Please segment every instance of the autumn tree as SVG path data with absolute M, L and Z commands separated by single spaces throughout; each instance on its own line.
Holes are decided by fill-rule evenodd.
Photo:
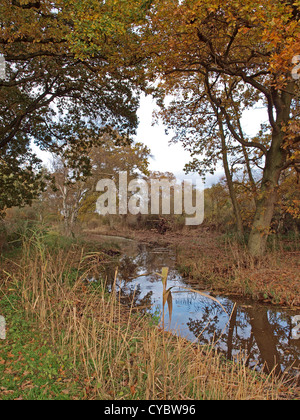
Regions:
M 48 202 L 48 212 L 51 207 L 55 209 L 57 215 L 61 215 L 64 223 L 64 229 L 66 234 L 72 234 L 84 197 L 88 190 L 87 179 L 89 179 L 78 172 L 78 169 L 71 168 L 71 165 L 68 165 L 68 161 L 59 156 L 53 156 L 52 165 L 52 177 L 53 183 L 49 185 L 47 193 L 43 197 L 42 201 Z M 74 173 L 75 170 L 78 173 Z
M 131 51 L 137 43 L 137 35 L 134 30 L 134 24 L 141 20 L 147 7 L 147 2 L 138 0 L 125 1 L 72 0 L 41 0 L 37 1 L 23 0 L 0 0 L 0 53 L 4 55 L 6 66 L 6 76 L 0 83 L 0 183 L 1 187 L 0 208 L 25 204 L 33 199 L 43 185 L 41 181 L 41 168 L 37 159 L 29 147 L 32 141 L 42 149 L 57 153 L 66 149 L 82 157 L 87 139 L 98 139 L 106 130 L 113 134 L 117 131 L 125 138 L 129 138 L 135 131 L 137 124 L 136 112 L 139 101 L 139 90 L 143 83 L 143 69 L 138 60 Z M 9 185 L 9 194 L 1 192 Z
M 279 189 L 280 193 L 280 197 L 278 205 L 276 209 L 275 216 L 273 223 L 275 231 L 286 234 L 287 233 L 292 233 L 299 234 L 300 230 L 300 174 L 296 172 L 294 168 L 290 168 L 281 174 L 280 185 Z
M 119 144 L 116 144 L 115 138 L 105 133 L 100 140 L 98 138 L 98 146 L 92 147 L 88 153 L 89 170 L 82 170 L 81 165 L 74 169 L 74 162 L 68 158 L 59 156 L 54 157 L 52 167 L 52 175 L 55 181 L 54 188 L 50 185 L 46 194 L 43 195 L 44 202 L 48 202 L 50 207 L 54 206 L 56 214 L 61 215 L 64 222 L 65 233 L 70 234 L 73 230 L 78 218 L 81 220 L 89 221 L 96 213 L 96 202 L 99 197 L 99 192 L 96 192 L 96 184 L 102 179 L 113 179 L 118 186 L 119 176 L 120 171 L 127 172 L 128 182 L 136 177 L 148 175 L 148 170 L 150 151 L 146 146 L 140 143 L 128 143 L 119 139 Z
M 208 153 L 208 158 L 216 159 L 216 150 L 220 145 L 220 122 L 231 139 L 232 145 L 245 154 L 245 165 L 250 164 L 246 157 L 251 155 L 262 162 L 261 167 L 262 174 L 260 182 L 255 187 L 256 209 L 248 245 L 251 254 L 256 257 L 264 254 L 276 203 L 278 198 L 279 179 L 282 172 L 292 165 L 298 172 L 300 163 L 299 148 L 299 82 L 292 77 L 293 57 L 299 53 L 300 19 L 300 1 L 269 0 L 263 1 L 188 0 L 184 1 L 168 0 L 161 0 L 154 3 L 147 24 L 144 28 L 144 40 L 143 47 L 152 58 L 151 75 L 153 80 L 159 80 L 162 96 L 174 95 L 180 108 L 171 121 L 171 126 L 179 129 L 185 127 L 191 112 L 197 123 L 192 127 L 196 132 L 202 124 L 208 130 L 206 136 L 207 142 L 202 142 L 202 149 Z M 245 109 L 251 109 L 259 103 L 263 103 L 268 112 L 268 124 L 264 127 L 262 135 L 251 139 L 238 123 Z M 185 105 L 190 104 L 197 90 L 197 98 L 193 103 L 194 110 L 187 112 Z M 182 138 L 184 144 L 188 142 L 188 138 Z
M 184 79 L 181 76 L 180 93 L 166 108 L 162 102 L 158 118 L 162 117 L 167 127 L 175 130 L 174 142 L 181 141 L 194 159 L 184 167 L 187 172 L 198 172 L 205 180 L 207 172 L 214 174 L 219 161 L 222 162 L 232 203 L 238 236 L 243 239 L 244 231 L 242 217 L 234 186 L 234 174 L 246 163 L 248 181 L 252 189 L 256 189 L 251 166 L 251 159 L 245 147 L 235 141 L 227 127 L 218 104 L 215 103 L 213 95 L 221 92 L 228 105 L 232 102 L 231 116 L 233 125 L 238 129 L 241 136 L 245 142 L 241 126 L 240 114 L 235 111 L 235 102 L 232 98 L 233 94 L 233 86 L 229 87 L 225 81 L 217 80 L 211 86 L 208 74 L 207 77 L 192 79 L 188 77 Z M 190 93 L 184 96 L 186 90 Z
M 225 229 L 229 230 L 232 226 L 233 222 L 232 213 L 232 206 L 230 201 L 230 197 L 227 184 L 226 179 L 221 179 L 220 182 L 205 190 L 205 221 L 211 229 L 219 230 L 221 229 Z

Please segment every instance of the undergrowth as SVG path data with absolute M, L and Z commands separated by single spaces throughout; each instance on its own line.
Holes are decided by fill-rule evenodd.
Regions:
M 212 346 L 202 347 L 170 334 L 149 320 L 149 315 L 136 314 L 132 307 L 123 307 L 114 291 L 114 279 L 111 288 L 112 292 L 108 293 L 107 283 L 109 279 L 105 278 L 105 265 L 113 262 L 105 251 L 88 252 L 79 246 L 61 247 L 53 252 L 53 244 L 49 244 L 43 234 L 36 233 L 24 238 L 20 258 L 15 262 L 5 260 L 0 283 L 0 312 L 7 318 L 7 339 L 0 342 L 0 399 L 51 399 L 154 400 L 211 400 L 276 399 L 281 398 L 281 382 L 272 377 L 248 370 L 243 364 L 227 363 Z M 98 284 L 90 284 L 87 280 L 91 274 L 99 279 Z

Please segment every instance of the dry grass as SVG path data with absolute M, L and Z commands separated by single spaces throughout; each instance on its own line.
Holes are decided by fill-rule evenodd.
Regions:
M 54 256 L 37 236 L 24 243 L 22 259 L 11 275 L 7 275 L 6 285 L 11 288 L 18 289 L 29 317 L 37 320 L 41 333 L 50 338 L 58 353 L 66 355 L 72 360 L 74 372 L 86 389 L 86 399 L 93 399 L 180 400 L 225 399 L 232 400 L 259 399 L 270 400 L 280 398 L 280 384 L 271 378 L 248 370 L 242 363 L 236 364 L 227 362 L 212 348 L 197 346 L 185 340 L 166 333 L 154 324 L 148 316 L 136 315 L 131 308 L 124 308 L 117 299 L 115 293 L 108 293 L 104 281 L 96 286 L 86 282 L 87 273 L 98 268 L 92 265 L 96 258 L 85 258 L 83 254 L 71 250 L 57 251 Z
M 182 242 L 178 248 L 178 267 L 182 273 L 197 283 L 216 291 L 250 297 L 256 300 L 291 307 L 300 307 L 300 251 L 289 251 L 282 249 L 269 251 L 260 261 L 254 261 L 248 253 L 246 248 L 231 240 L 220 241 L 220 237 L 209 235 L 204 235 L 191 241 L 188 249 Z

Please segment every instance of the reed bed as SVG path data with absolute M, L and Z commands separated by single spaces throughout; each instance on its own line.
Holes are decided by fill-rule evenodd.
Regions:
M 120 302 L 114 288 L 108 293 L 107 280 L 101 270 L 101 254 L 88 255 L 78 249 L 60 250 L 54 251 L 48 249 L 41 236 L 35 235 L 24 241 L 21 260 L 11 273 L 7 273 L 7 285 L 18 290 L 28 317 L 37 324 L 41 335 L 50 340 L 57 353 L 72 361 L 73 376 L 84 385 L 86 399 L 119 400 L 234 400 L 259 399 L 270 400 L 279 399 L 282 385 L 272 375 L 266 376 L 247 369 L 241 359 L 239 363 L 228 362 L 211 346 L 202 347 L 166 332 L 159 326 L 154 324 L 149 315 L 136 313 L 133 307 L 124 307 Z M 87 281 L 91 272 L 95 273 L 98 269 L 100 282 L 94 284 Z

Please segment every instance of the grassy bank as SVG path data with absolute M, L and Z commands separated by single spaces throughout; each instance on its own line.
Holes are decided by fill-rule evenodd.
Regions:
M 138 314 L 132 308 L 122 307 L 115 294 L 106 292 L 105 264 L 114 264 L 108 250 L 93 252 L 79 244 L 54 247 L 43 235 L 35 234 L 24 241 L 17 261 L 3 260 L 0 284 L 0 311 L 7 319 L 7 339 L 0 342 L 0 399 L 104 399 L 108 400 L 179 399 L 232 399 L 278 399 L 292 396 L 282 394 L 283 386 L 272 378 L 248 370 L 243 365 L 226 362 L 213 348 L 196 346 L 180 338 L 164 333 L 149 316 Z M 92 276 L 100 279 L 98 283 L 90 283 L 86 280 Z
M 283 236 L 275 235 L 270 236 L 266 255 L 256 262 L 248 253 L 246 245 L 239 243 L 232 234 L 223 234 L 200 227 L 193 229 L 184 228 L 181 232 L 168 232 L 164 235 L 148 230 L 123 230 L 119 235 L 135 239 L 142 242 L 160 246 L 174 246 L 177 250 L 177 269 L 197 288 L 201 287 L 225 294 L 250 298 L 254 300 L 286 307 L 295 308 L 300 307 L 300 240 L 299 235 L 291 234 Z M 108 234 L 107 229 L 86 231 L 86 237 L 93 237 L 99 234 Z
M 299 239 L 277 241 L 272 247 L 272 242 L 266 255 L 260 261 L 254 261 L 248 253 L 246 247 L 227 236 L 204 234 L 189 238 L 189 247 L 182 241 L 177 248 L 177 264 L 180 272 L 198 285 L 223 293 L 248 297 L 255 300 L 289 307 L 300 307 L 300 262 Z

